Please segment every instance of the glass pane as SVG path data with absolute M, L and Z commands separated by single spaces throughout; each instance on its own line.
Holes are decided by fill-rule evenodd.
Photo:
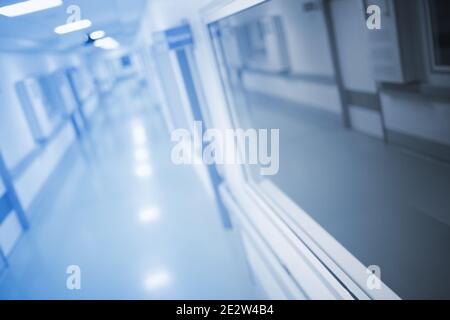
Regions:
M 415 151 L 384 142 L 383 119 L 379 108 L 386 108 L 385 119 L 390 137 L 399 137 L 418 146 L 423 143 L 435 147 L 435 142 L 402 133 L 408 130 L 421 130 L 426 126 L 446 126 L 437 119 L 424 120 L 418 112 L 423 109 L 419 104 L 432 105 L 431 101 L 403 96 L 383 97 L 380 103 L 375 80 L 371 70 L 371 53 L 368 48 L 365 9 L 362 1 L 338 0 L 330 2 L 332 20 L 326 16 L 323 6 L 316 2 L 293 0 L 273 0 L 210 25 L 210 33 L 228 102 L 229 111 L 237 128 L 280 129 L 280 165 L 277 174 L 263 177 L 257 167 L 249 169 L 249 176 L 254 180 L 268 179 L 293 200 L 365 266 L 379 266 L 382 273 L 382 280 L 402 298 L 450 298 L 450 215 L 450 170 L 447 161 L 436 161 Z M 434 5 L 439 6 L 439 62 L 446 65 L 449 59 L 445 37 L 449 23 L 441 12 L 449 12 L 447 1 L 436 1 Z M 327 23 L 334 28 L 345 90 L 340 90 L 336 82 L 333 54 Z M 343 121 L 342 96 L 349 101 L 348 109 L 352 129 L 345 128 Z M 387 40 L 389 29 L 382 29 L 378 36 Z
M 429 0 L 430 6 L 431 20 L 433 36 L 433 40 L 435 59 L 435 65 L 449 67 L 450 65 L 450 2 L 445 0 Z

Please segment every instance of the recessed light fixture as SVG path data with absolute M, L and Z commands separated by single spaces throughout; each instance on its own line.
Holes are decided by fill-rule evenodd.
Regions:
M 9 17 L 14 17 L 28 14 L 48 9 L 56 7 L 62 5 L 62 0 L 29 0 L 5 6 L 0 7 L 0 14 Z
M 101 30 L 97 30 L 99 31 L 95 31 L 91 33 L 90 32 L 89 38 L 90 36 L 90 39 L 94 40 L 98 40 L 105 37 L 106 34 L 105 31 Z
M 85 19 L 79 21 L 63 25 L 56 27 L 54 31 L 58 34 L 64 34 L 81 30 L 88 28 L 93 24 L 90 20 Z
M 121 46 L 120 45 L 114 38 L 110 37 L 106 37 L 95 41 L 94 44 L 95 47 L 101 48 L 107 50 L 112 50 L 117 49 Z

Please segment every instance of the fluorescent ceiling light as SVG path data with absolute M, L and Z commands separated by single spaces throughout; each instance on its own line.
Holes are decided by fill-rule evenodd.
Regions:
M 97 40 L 105 37 L 106 33 L 104 32 L 106 31 L 100 30 L 93 32 L 90 34 L 90 38 L 93 40 Z
M 9 17 L 14 17 L 28 14 L 56 7 L 62 5 L 62 0 L 29 0 L 5 6 L 0 7 L 0 14 Z
M 64 34 L 77 31 L 88 28 L 93 24 L 90 20 L 84 19 L 86 20 L 81 20 L 76 22 L 63 25 L 56 27 L 54 31 L 58 34 Z
M 94 44 L 95 47 L 101 48 L 107 50 L 113 50 L 119 48 L 120 44 L 114 39 L 110 37 L 106 37 L 95 41 Z

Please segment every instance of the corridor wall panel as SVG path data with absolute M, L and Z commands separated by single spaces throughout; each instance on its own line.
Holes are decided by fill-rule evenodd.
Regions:
M 22 70 L 21 64 L 23 59 L 19 59 L 15 56 L 8 54 L 0 54 L 0 68 L 2 76 L 0 79 L 0 106 L 0 145 L 2 149 L 3 156 L 8 167 L 13 167 L 29 153 L 34 149 L 35 143 L 24 113 L 14 87 L 16 82 L 22 80 L 27 74 L 26 70 Z M 14 139 L 9 138 L 14 135 Z
M 267 94 L 301 104 L 306 106 L 315 107 L 338 114 L 342 111 L 339 102 L 339 92 L 336 86 L 332 84 L 324 84 L 297 79 L 290 79 L 273 75 L 249 72 L 246 72 L 243 77 L 243 81 L 246 88 L 251 91 Z
M 429 99 L 414 94 L 398 93 L 382 93 L 383 110 L 385 115 L 387 128 L 411 135 L 419 137 L 444 144 L 450 147 L 450 105 L 442 102 L 434 102 Z
M 64 155 L 75 139 L 75 133 L 72 127 L 68 122 L 61 131 L 39 156 L 35 160 L 30 166 L 16 182 L 16 188 L 19 197 L 25 210 L 29 209 L 33 201 L 58 164 L 62 159 Z
M 247 12 L 243 12 L 232 22 L 238 25 L 256 17 L 277 16 L 281 22 L 285 40 L 289 68 L 287 72 L 277 73 L 266 72 L 262 73 L 244 69 L 244 84 L 247 89 L 265 93 L 290 100 L 297 103 L 315 107 L 335 113 L 341 113 L 341 103 L 338 89 L 334 80 L 335 76 L 324 12 L 321 5 L 313 6 L 312 10 L 306 9 L 309 1 L 297 0 L 287 0 L 283 1 L 270 1 Z
M 28 78 L 36 78 L 49 75 L 59 70 L 79 65 L 83 63 L 81 59 L 72 55 L 63 55 L 38 53 L 0 52 L 0 147 L 7 169 L 12 177 L 21 206 L 27 211 L 45 183 L 62 158 L 68 147 L 73 142 L 74 136 L 72 127 L 67 123 L 60 131 L 56 130 L 54 136 L 47 142 L 40 144 L 34 139 L 30 126 L 22 107 L 21 100 L 16 90 L 16 83 Z M 0 225 L 0 244 L 5 255 L 9 255 L 23 231 L 17 214 L 13 210 Z M 4 191 L 3 182 L 0 186 L 0 191 Z
M 0 179 L 0 197 L 4 196 L 3 195 L 6 191 L 4 184 L 1 178 Z
M 297 74 L 310 75 L 333 76 L 334 72 L 329 42 L 323 10 L 320 5 L 315 6 L 312 10 L 305 9 L 311 1 L 305 0 L 284 0 L 282 1 L 272 1 L 253 8 L 246 12 L 241 12 L 238 21 L 241 23 L 254 20 L 255 16 L 262 17 L 276 16 L 280 18 L 282 23 L 284 34 L 287 44 L 287 50 L 292 73 Z
M 339 65 L 343 86 L 347 93 L 371 97 L 373 101 L 377 101 L 377 84 L 374 78 L 371 62 L 371 53 L 369 49 L 369 33 L 377 31 L 371 31 L 366 28 L 366 23 L 365 10 L 363 1 L 355 0 L 331 0 L 330 5 L 331 21 L 334 31 L 337 54 L 337 60 Z M 382 118 L 377 105 L 364 105 L 364 103 L 357 104 L 351 101 L 346 101 L 351 125 L 354 130 L 376 137 L 383 139 L 384 134 L 382 122 Z
M 22 233 L 22 228 L 15 212 L 10 213 L 0 225 L 0 245 L 5 255 L 9 255 L 13 249 L 20 236 Z
M 368 135 L 382 139 L 383 137 L 383 129 L 382 125 L 381 116 L 379 112 L 362 108 L 358 106 L 354 106 L 350 105 L 349 108 L 350 119 L 352 124 L 353 129 L 368 134 Z
M 271 7 L 265 6 L 270 10 L 271 14 L 278 14 L 282 17 L 285 30 L 285 35 L 288 46 L 288 52 L 290 59 L 292 73 L 297 74 L 311 74 L 325 76 L 334 76 L 331 54 L 323 11 L 319 8 L 309 11 L 305 9 L 305 5 L 311 1 L 305 0 L 286 0 L 284 1 L 275 1 Z
M 33 151 L 36 146 L 26 118 L 21 106 L 20 100 L 16 93 L 15 86 L 17 82 L 29 77 L 53 72 L 62 67 L 80 63 L 79 60 L 72 57 L 51 56 L 39 54 L 22 54 L 0 53 L 0 71 L 2 75 L 0 82 L 0 144 L 5 162 L 9 169 L 13 168 L 31 152 Z M 13 135 L 14 139 L 10 139 Z
M 370 54 L 368 44 L 368 31 L 365 27 L 366 22 L 364 12 L 363 2 L 358 0 L 334 0 L 330 2 L 333 22 L 333 27 L 335 32 L 339 63 L 344 87 L 351 90 L 361 91 L 373 93 L 377 92 L 376 82 L 374 80 L 370 62 Z

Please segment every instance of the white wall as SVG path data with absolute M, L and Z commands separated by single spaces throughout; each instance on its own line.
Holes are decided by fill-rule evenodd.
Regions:
M 371 55 L 369 43 L 369 33 L 380 32 L 375 30 L 369 31 L 365 26 L 364 6 L 362 0 L 332 0 L 331 5 L 337 46 L 344 85 L 345 89 L 370 93 L 377 93 L 377 87 L 371 67 Z M 448 104 L 434 102 L 418 94 L 383 92 L 381 100 L 385 123 L 387 129 L 450 146 L 450 108 Z M 381 118 L 377 112 L 353 106 L 350 111 L 353 128 L 375 136 L 382 137 Z M 427 66 L 428 62 L 425 54 L 423 65 Z M 421 40 L 418 34 L 417 41 Z
M 81 65 L 82 60 L 75 56 L 52 55 L 40 53 L 0 52 L 0 148 L 7 167 L 11 170 L 36 149 L 36 145 L 29 127 L 15 88 L 16 83 L 26 78 L 51 73 L 62 68 Z M 73 130 L 70 124 L 66 124 L 65 128 L 49 144 L 14 183 L 20 200 L 25 210 L 29 209 L 32 202 L 75 138 Z M 16 214 L 12 212 L 0 226 L 0 244 L 7 255 L 9 254 L 21 233 L 21 227 Z
M 371 94 L 377 94 L 377 86 L 374 78 L 370 61 L 369 42 L 368 32 L 370 32 L 366 27 L 364 2 L 361 0 L 334 0 L 330 2 L 333 27 L 336 39 L 336 47 L 343 85 L 346 90 L 361 92 Z M 369 109 L 365 106 L 352 105 L 348 106 L 351 125 L 354 130 L 379 138 L 383 138 L 383 130 L 380 112 Z
M 0 145 L 4 159 L 8 168 L 12 168 L 16 165 L 30 152 L 34 149 L 35 145 L 19 100 L 15 88 L 15 83 L 23 79 L 41 74 L 50 73 L 68 65 L 76 65 L 81 62 L 74 56 L 53 56 L 41 54 L 23 54 L 15 52 L 5 53 L 0 53 L 0 139 Z
M 288 51 L 293 73 L 318 75 L 325 76 L 333 76 L 334 74 L 328 36 L 326 30 L 326 25 L 324 15 L 322 10 L 318 10 L 307 12 L 303 10 L 303 6 L 311 0 L 284 0 L 282 1 L 275 1 L 267 3 L 267 14 L 277 14 L 282 15 L 285 29 L 285 34 L 288 45 Z
M 368 32 L 365 19 L 363 1 L 359 0 L 333 0 L 331 3 L 331 13 L 333 21 L 333 26 L 336 38 L 336 43 L 338 54 L 338 58 L 344 87 L 348 89 L 372 93 L 376 93 L 377 89 L 371 69 L 369 48 L 368 43 Z
M 355 105 L 349 105 L 349 111 L 350 121 L 353 129 L 355 130 L 380 139 L 383 139 L 384 133 L 381 116 L 380 112 L 372 110 Z
M 75 139 L 75 133 L 71 124 L 72 123 L 66 123 L 64 129 L 47 145 L 45 149 L 30 165 L 15 182 L 15 187 L 20 201 L 27 214 L 34 200 L 50 177 Z
M 391 130 L 450 146 L 450 105 L 444 103 L 434 102 L 420 95 L 408 94 L 383 93 L 382 96 L 383 111 L 385 117 L 386 127 Z
M 324 84 L 311 81 L 307 81 L 299 79 L 292 79 L 280 76 L 275 76 L 266 74 L 246 72 L 243 77 L 244 86 L 250 91 L 257 92 L 274 96 L 300 104 L 305 106 L 312 107 L 338 114 L 341 112 L 339 91 L 336 85 L 330 84 Z
M 314 81 L 309 79 L 316 78 L 334 79 L 334 71 L 328 34 L 322 5 L 320 1 L 316 1 L 317 9 L 310 11 L 304 11 L 304 4 L 311 1 L 301 0 L 283 0 L 281 1 L 271 1 L 243 14 L 244 18 L 259 17 L 274 15 L 281 16 L 283 25 L 289 59 L 291 67 L 290 72 L 301 77 L 287 77 L 280 75 L 262 75 L 247 71 L 244 83 L 250 90 L 271 95 L 296 102 L 304 105 L 318 108 L 339 114 L 341 110 L 341 104 L 338 90 L 336 85 L 329 82 Z
M 397 92 L 385 90 L 382 94 L 382 104 L 386 126 L 390 130 L 411 136 L 423 139 L 449 147 L 450 145 L 450 104 L 447 99 L 443 100 L 438 97 L 431 94 L 427 96 L 419 93 Z M 447 72 L 433 72 L 430 65 L 431 58 L 433 53 L 429 50 L 430 46 L 426 42 L 430 37 L 426 23 L 426 10 L 423 10 L 423 3 L 419 1 L 421 17 L 416 23 L 422 30 L 424 36 L 418 35 L 411 40 L 423 48 L 422 60 L 418 62 L 423 68 L 422 82 L 426 85 L 436 87 L 439 91 L 450 90 L 450 74 Z M 447 158 L 449 157 L 441 154 L 433 154 L 439 157 Z

